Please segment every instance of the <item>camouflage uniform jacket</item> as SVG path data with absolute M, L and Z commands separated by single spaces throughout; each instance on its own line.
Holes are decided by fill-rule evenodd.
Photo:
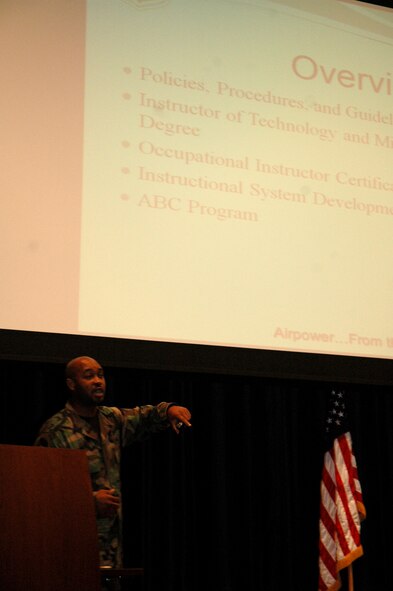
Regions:
M 129 409 L 122 409 L 102 406 L 98 408 L 99 434 L 89 422 L 77 414 L 69 402 L 66 407 L 44 423 L 34 445 L 59 448 L 67 448 L 86 451 L 93 492 L 94 495 L 100 489 L 114 489 L 121 499 L 120 466 L 121 448 L 134 442 L 145 439 L 151 434 L 159 432 L 168 427 L 167 412 L 170 403 L 163 402 L 155 406 L 148 405 Z M 117 515 L 112 518 L 97 518 L 100 558 L 100 564 L 118 567 L 122 566 L 121 521 L 121 506 Z

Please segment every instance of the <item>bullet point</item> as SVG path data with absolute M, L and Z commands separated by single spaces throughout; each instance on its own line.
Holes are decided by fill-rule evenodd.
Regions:
M 123 93 L 123 95 L 122 95 L 125 100 L 130 100 L 131 98 L 131 94 L 129 93 Z

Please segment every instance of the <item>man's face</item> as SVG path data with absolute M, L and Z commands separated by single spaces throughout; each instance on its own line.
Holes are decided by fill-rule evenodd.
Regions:
M 72 377 L 67 378 L 67 384 L 72 393 L 72 399 L 81 406 L 90 407 L 100 405 L 104 400 L 106 385 L 103 368 L 94 359 L 88 358 L 80 358 L 74 366 Z

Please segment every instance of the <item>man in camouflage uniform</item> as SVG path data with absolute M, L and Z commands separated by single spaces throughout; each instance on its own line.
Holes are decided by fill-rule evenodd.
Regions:
M 143 439 L 151 434 L 166 430 L 170 425 L 177 434 L 182 425 L 191 426 L 190 422 L 191 415 L 188 409 L 170 403 L 162 402 L 156 406 L 149 405 L 127 409 L 102 406 L 105 394 L 106 385 L 103 369 L 99 363 L 90 357 L 79 357 L 70 361 L 66 368 L 66 381 L 69 392 L 69 399 L 64 408 L 43 424 L 37 439 L 34 445 L 82 450 L 86 451 L 95 502 L 99 542 L 100 566 L 122 567 L 121 523 L 121 496 L 120 467 L 121 447 Z

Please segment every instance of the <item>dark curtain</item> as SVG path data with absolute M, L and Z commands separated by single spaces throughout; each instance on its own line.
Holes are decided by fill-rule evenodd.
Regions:
M 179 436 L 169 431 L 124 450 L 122 463 L 125 535 L 125 566 L 145 567 L 144 589 L 166 591 L 258 591 L 295 591 L 316 590 L 318 585 L 318 546 L 319 490 L 324 444 L 323 434 L 327 400 L 330 389 L 341 385 L 315 381 L 293 381 L 256 377 L 138 370 L 106 367 L 108 385 L 107 404 L 126 407 L 166 400 L 187 406 L 193 413 L 192 429 L 182 431 Z M 351 429 L 365 504 L 368 515 L 362 526 L 362 539 L 365 555 L 354 563 L 355 590 L 364 591 L 374 588 L 377 578 L 381 589 L 390 588 L 391 525 L 391 500 L 393 489 L 392 451 L 393 439 L 391 424 L 393 405 L 390 387 L 349 384 L 344 386 L 349 396 Z M 42 422 L 63 406 L 66 398 L 62 365 L 2 360 L 0 364 L 1 406 L 1 443 L 31 445 Z

